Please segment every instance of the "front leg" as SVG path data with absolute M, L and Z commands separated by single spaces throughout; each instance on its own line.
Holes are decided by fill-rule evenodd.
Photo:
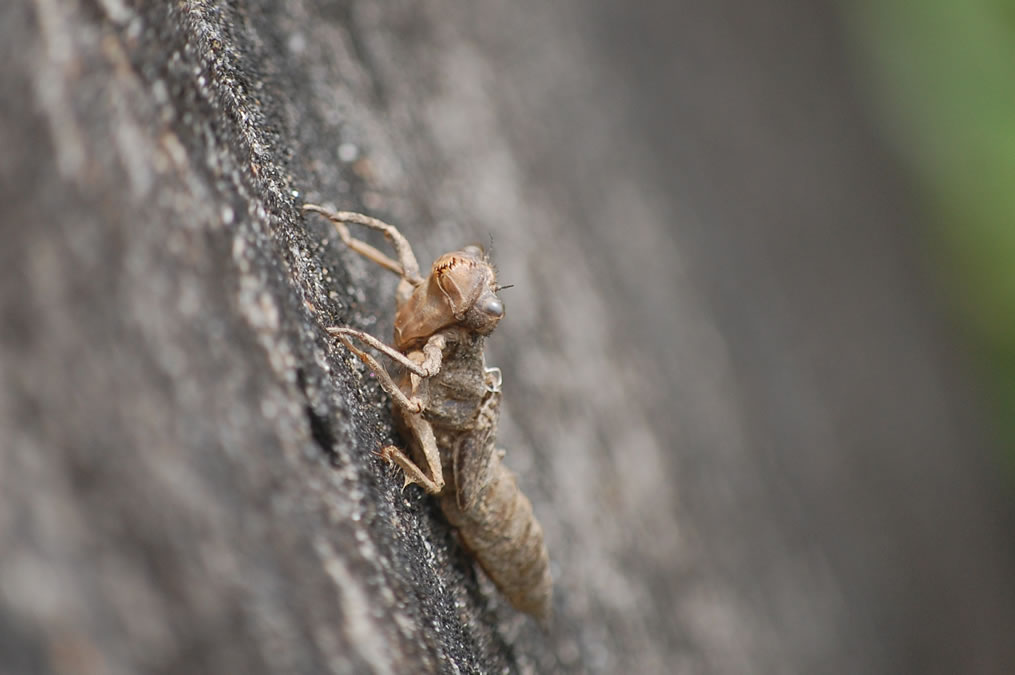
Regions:
M 420 274 L 418 263 L 408 242 L 398 229 L 378 219 L 355 212 L 336 211 L 314 204 L 304 204 L 303 211 L 317 213 L 331 221 L 343 242 L 352 250 L 383 267 L 397 274 L 414 287 L 420 285 L 424 281 Z M 397 261 L 392 259 L 371 245 L 351 236 L 345 223 L 355 223 L 382 232 L 395 249 L 398 257 Z

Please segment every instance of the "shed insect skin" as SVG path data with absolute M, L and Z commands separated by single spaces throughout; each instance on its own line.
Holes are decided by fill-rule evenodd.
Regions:
M 393 400 L 396 421 L 419 463 L 395 446 L 385 446 L 377 454 L 403 469 L 406 486 L 415 483 L 439 498 L 443 512 L 485 572 L 514 607 L 547 625 L 551 616 L 552 582 L 542 529 L 534 515 L 531 503 L 517 486 L 514 474 L 501 462 L 504 452 L 495 448 L 501 396 L 501 370 L 485 367 L 484 342 L 504 315 L 504 305 L 497 296 L 496 272 L 479 246 L 471 246 L 439 256 L 424 280 L 410 245 L 396 228 L 372 217 L 306 204 L 302 209 L 329 218 L 347 247 L 400 276 L 396 297 L 393 347 L 362 331 L 347 327 L 327 328 L 375 373 L 380 383 Z M 351 237 L 345 223 L 356 223 L 382 232 L 396 250 L 397 261 L 367 243 Z M 404 369 L 396 380 L 371 354 L 353 344 L 353 338 L 390 357 Z

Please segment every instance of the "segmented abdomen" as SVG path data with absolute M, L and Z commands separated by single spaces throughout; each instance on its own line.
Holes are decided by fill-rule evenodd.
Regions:
M 442 498 L 442 507 L 450 523 L 457 528 L 465 546 L 471 551 L 485 572 L 515 608 L 532 615 L 546 624 L 551 614 L 552 585 L 548 554 L 543 539 L 543 530 L 534 515 L 531 503 L 517 486 L 514 474 L 500 462 L 499 453 L 494 453 L 488 474 L 490 479 L 470 507 L 464 509 L 460 507 L 454 490 L 446 490 Z

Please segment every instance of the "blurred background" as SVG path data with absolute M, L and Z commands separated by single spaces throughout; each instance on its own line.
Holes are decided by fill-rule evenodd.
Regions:
M 862 92 L 894 156 L 898 158 L 916 189 L 915 200 L 922 215 L 929 259 L 941 298 L 963 333 L 964 342 L 974 355 L 973 364 L 979 378 L 990 390 L 990 412 L 1003 436 L 1009 481 L 1015 448 L 1015 266 L 1011 263 L 1015 242 L 1015 201 L 1011 188 L 1015 172 L 1015 141 L 1009 127 L 1015 104 L 1015 89 L 1009 76 L 1015 53 L 1012 36 L 1015 25 L 1015 8 L 1008 2 L 974 2 L 964 3 L 932 2 L 916 4 L 902 2 L 862 3 L 844 9 L 846 33 Z

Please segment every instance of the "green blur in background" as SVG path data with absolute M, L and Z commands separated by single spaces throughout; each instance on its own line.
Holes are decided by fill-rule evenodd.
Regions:
M 890 135 L 919 185 L 925 213 L 935 228 L 936 265 L 944 271 L 946 292 L 950 292 L 978 356 L 978 364 L 996 395 L 998 417 L 1011 475 L 1015 479 L 1015 3 L 1011 0 L 873 0 L 852 5 L 848 15 L 867 81 L 873 83 Z

